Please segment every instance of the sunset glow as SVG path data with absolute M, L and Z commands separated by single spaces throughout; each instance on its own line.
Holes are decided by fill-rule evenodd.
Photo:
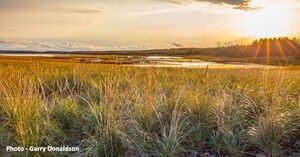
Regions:
M 287 36 L 291 34 L 291 30 L 293 18 L 289 5 L 285 5 L 284 3 L 275 3 L 271 1 L 266 2 L 264 1 L 256 1 L 256 5 L 260 6 L 262 8 L 249 12 L 245 13 L 245 16 L 244 16 L 242 28 L 244 32 L 242 32 L 242 34 L 257 38 L 276 37 L 283 36 Z
M 29 0 L 25 2 L 22 0 L 0 0 L 0 49 L 46 50 L 116 50 L 166 48 L 191 47 L 213 47 L 218 45 L 242 44 L 258 38 L 286 36 L 293 37 L 298 37 L 300 34 L 299 28 L 300 22 L 300 2 L 296 0 L 254 0 L 248 1 L 220 0 L 216 1 L 210 0 L 191 0 L 187 1 L 183 0 L 122 0 L 104 1 L 90 0 L 86 1 L 76 0 L 61 0 L 45 1 Z
M 0 157 L 63 156 L 86 157 L 249 157 L 300 157 L 300 8 L 300 0 L 0 0 Z

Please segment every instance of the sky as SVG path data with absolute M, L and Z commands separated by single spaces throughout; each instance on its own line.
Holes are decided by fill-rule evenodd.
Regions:
M 254 39 L 266 37 L 276 37 L 281 36 L 296 37 L 300 36 L 300 15 L 300 0 L 25 0 L 0 0 L 0 49 L 5 50 L 67 51 L 80 50 L 132 50 L 166 48 L 195 47 L 211 47 L 223 45 L 242 44 L 247 43 Z

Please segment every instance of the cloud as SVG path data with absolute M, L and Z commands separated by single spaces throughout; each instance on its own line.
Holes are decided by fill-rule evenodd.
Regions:
M 224 46 L 231 46 L 235 44 L 232 42 L 226 42 L 225 41 Z
M 69 13 L 82 14 L 96 14 L 101 13 L 101 10 L 93 9 L 83 9 L 71 8 L 73 9 L 67 8 L 54 8 L 56 9 L 51 9 L 48 11 L 55 12 L 65 12 Z
M 19 29 L 12 29 L 0 28 L 0 32 L 16 32 L 21 30 Z
M 68 10 L 64 10 L 67 12 L 81 14 L 94 14 L 101 13 L 101 11 L 100 10 L 92 9 L 70 9 Z
M 185 0 L 158 0 L 156 1 L 160 1 L 167 2 L 177 4 L 183 4 L 189 1 Z
M 179 48 L 179 47 L 183 47 L 183 45 L 181 44 L 176 43 L 172 43 L 172 45 Z
M 221 5 L 228 5 L 232 6 L 233 9 L 237 9 L 241 10 L 246 11 L 252 10 L 259 9 L 259 7 L 254 7 L 250 6 L 250 2 L 253 0 L 160 0 L 162 1 L 171 3 L 180 4 L 187 4 L 193 2 L 207 2 L 212 4 Z
M 218 47 L 223 47 L 223 46 L 227 47 L 228 46 L 232 46 L 236 44 L 233 42 L 224 42 L 218 41 L 220 42 L 215 43 L 215 46 Z
M 96 51 L 123 50 L 137 50 L 152 49 L 155 47 L 149 47 L 141 45 L 116 45 L 108 44 L 110 45 L 104 44 L 94 44 L 90 43 L 66 42 L 56 42 L 38 41 L 40 42 L 32 41 L 24 41 L 4 40 L 0 40 L 0 50 L 16 50 L 37 51 Z

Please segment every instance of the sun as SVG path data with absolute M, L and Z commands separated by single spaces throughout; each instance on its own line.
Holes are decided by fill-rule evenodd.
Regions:
M 268 1 L 268 2 L 260 0 L 258 0 L 253 2 L 253 5 L 259 6 L 262 8 L 257 10 L 249 11 L 244 13 L 242 19 L 242 34 L 246 35 L 247 36 L 258 38 L 266 38 L 284 36 L 288 36 L 290 32 L 291 28 L 291 15 L 292 15 L 289 9 L 289 7 L 282 3 L 277 3 Z

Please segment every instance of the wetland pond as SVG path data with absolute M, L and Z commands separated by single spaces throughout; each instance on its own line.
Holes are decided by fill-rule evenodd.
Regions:
M 24 60 L 26 60 L 26 57 L 43 57 L 46 59 L 52 58 L 53 59 L 62 58 L 66 61 L 73 60 L 87 63 L 102 64 L 116 64 L 120 66 L 143 67 L 163 67 L 186 68 L 215 68 L 219 69 L 224 68 L 264 68 L 269 69 L 276 68 L 280 68 L 280 66 L 276 66 L 257 64 L 252 63 L 236 62 L 219 63 L 215 62 L 206 61 L 199 59 L 192 59 L 184 57 L 176 56 L 141 56 L 119 55 L 103 55 L 99 54 L 95 55 L 75 54 L 60 54 L 38 53 L 0 53 L 0 57 L 25 57 Z

